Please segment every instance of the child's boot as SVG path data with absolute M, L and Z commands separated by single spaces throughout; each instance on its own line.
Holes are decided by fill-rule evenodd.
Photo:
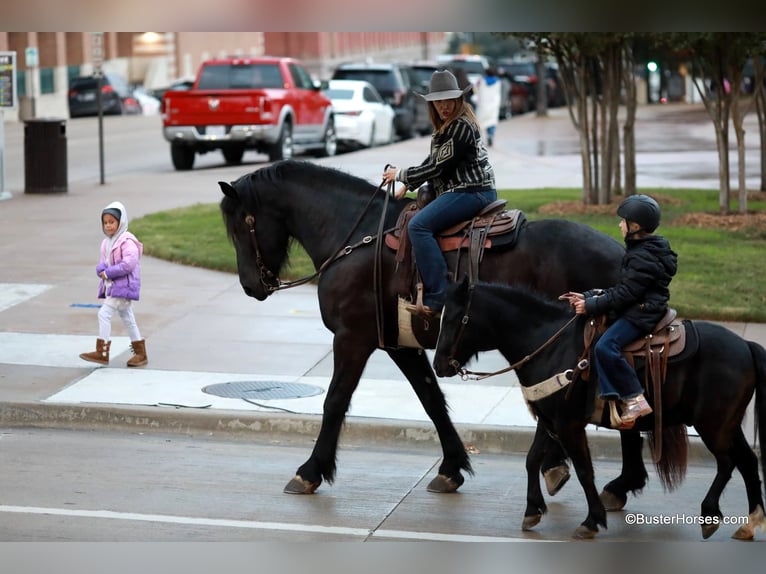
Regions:
M 131 342 L 131 350 L 133 355 L 127 362 L 127 367 L 138 367 L 146 365 L 148 360 L 146 352 L 145 339 L 134 341 Z
M 100 338 L 97 338 L 96 345 L 96 350 L 92 352 L 79 354 L 79 357 L 84 360 L 104 365 L 109 364 L 109 357 L 111 341 L 106 341 Z
M 652 413 L 652 409 L 646 400 L 643 394 L 638 395 L 638 396 L 622 401 L 622 411 L 621 418 L 624 425 L 632 425 L 635 421 L 638 418 Z

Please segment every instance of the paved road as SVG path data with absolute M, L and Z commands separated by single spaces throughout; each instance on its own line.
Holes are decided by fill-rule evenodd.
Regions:
M 523 455 L 473 454 L 475 473 L 456 494 L 436 495 L 425 490 L 440 461 L 438 450 L 430 447 L 396 449 L 353 439 L 342 440 L 338 476 L 334 485 L 324 485 L 311 497 L 281 494 L 289 476 L 285 471 L 301 462 L 310 443 L 309 437 L 283 434 L 257 440 L 238 441 L 199 433 L 192 436 L 41 429 L 0 429 L 3 469 L 0 475 L 0 541 L 119 541 L 336 542 L 340 541 L 479 542 L 566 541 L 586 515 L 584 496 L 577 484 L 569 485 L 554 498 L 546 497 L 550 509 L 534 531 L 523 532 L 520 527 L 524 511 L 526 482 Z M 597 536 L 604 541 L 699 541 L 700 528 L 693 522 L 711 478 L 711 467 L 691 465 L 682 489 L 674 493 L 664 493 L 654 473 L 642 496 L 630 500 L 627 510 L 608 514 L 608 528 Z M 743 485 L 735 478 L 721 500 L 725 515 L 736 518 L 747 509 Z M 599 459 L 594 466 L 601 483 L 619 473 L 618 463 Z M 665 515 L 676 523 L 665 525 L 629 524 L 635 515 L 645 520 Z M 725 541 L 737 527 L 724 524 L 712 540 Z

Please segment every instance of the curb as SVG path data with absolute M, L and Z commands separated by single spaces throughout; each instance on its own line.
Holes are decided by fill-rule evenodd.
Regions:
M 142 433 L 147 432 L 213 437 L 231 440 L 253 440 L 267 438 L 270 443 L 313 445 L 321 426 L 321 417 L 314 415 L 298 415 L 266 413 L 243 413 L 239 411 L 220 410 L 210 411 L 177 407 L 125 406 L 94 404 L 70 404 L 5 402 L 0 404 L 0 426 L 7 428 L 30 428 Z M 438 436 L 432 424 L 420 421 L 347 417 L 340 438 L 340 448 L 371 446 L 440 449 Z M 533 428 L 454 424 L 465 444 L 487 454 L 525 454 L 531 445 L 535 432 Z M 614 432 L 588 432 L 588 439 L 592 458 L 620 460 L 621 456 L 619 434 Z M 688 464 L 715 464 L 712 456 L 698 437 L 689 436 Z M 650 464 L 652 456 L 645 445 L 644 457 Z

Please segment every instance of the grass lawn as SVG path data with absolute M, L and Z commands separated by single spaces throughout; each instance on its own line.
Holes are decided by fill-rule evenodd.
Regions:
M 722 320 L 766 322 L 766 290 L 763 277 L 766 270 L 766 225 L 761 218 L 745 225 L 728 225 L 720 228 L 715 222 L 718 218 L 700 216 L 718 213 L 718 191 L 690 190 L 646 189 L 641 191 L 659 199 L 663 210 L 662 223 L 658 231 L 668 239 L 679 257 L 679 270 L 671 285 L 671 304 L 683 317 Z M 218 203 L 196 205 L 153 214 L 130 222 L 130 228 L 144 244 L 146 254 L 184 264 L 237 273 L 234 251 L 225 234 Z M 553 217 L 564 217 L 590 225 L 621 240 L 615 206 L 584 209 L 580 201 L 580 190 L 568 189 L 502 190 L 498 196 L 508 200 L 509 206 L 522 209 L 530 220 Z M 282 275 L 283 281 L 313 274 L 313 266 L 300 245 L 294 244 L 291 249 L 290 266 Z M 753 200 L 748 203 L 748 208 L 766 215 L 766 202 Z

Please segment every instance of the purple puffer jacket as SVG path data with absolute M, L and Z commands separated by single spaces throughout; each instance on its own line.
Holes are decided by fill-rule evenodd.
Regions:
M 107 296 L 118 297 L 134 300 L 138 300 L 140 291 L 140 260 L 143 250 L 143 244 L 131 233 L 126 231 L 119 236 L 112 249 L 111 258 L 113 265 L 107 265 L 107 251 L 108 239 L 104 239 L 101 245 L 101 259 L 96 269 L 98 276 L 104 270 L 111 283 L 107 293 L 106 288 L 106 283 L 103 279 L 99 286 L 98 298 L 103 298 Z

